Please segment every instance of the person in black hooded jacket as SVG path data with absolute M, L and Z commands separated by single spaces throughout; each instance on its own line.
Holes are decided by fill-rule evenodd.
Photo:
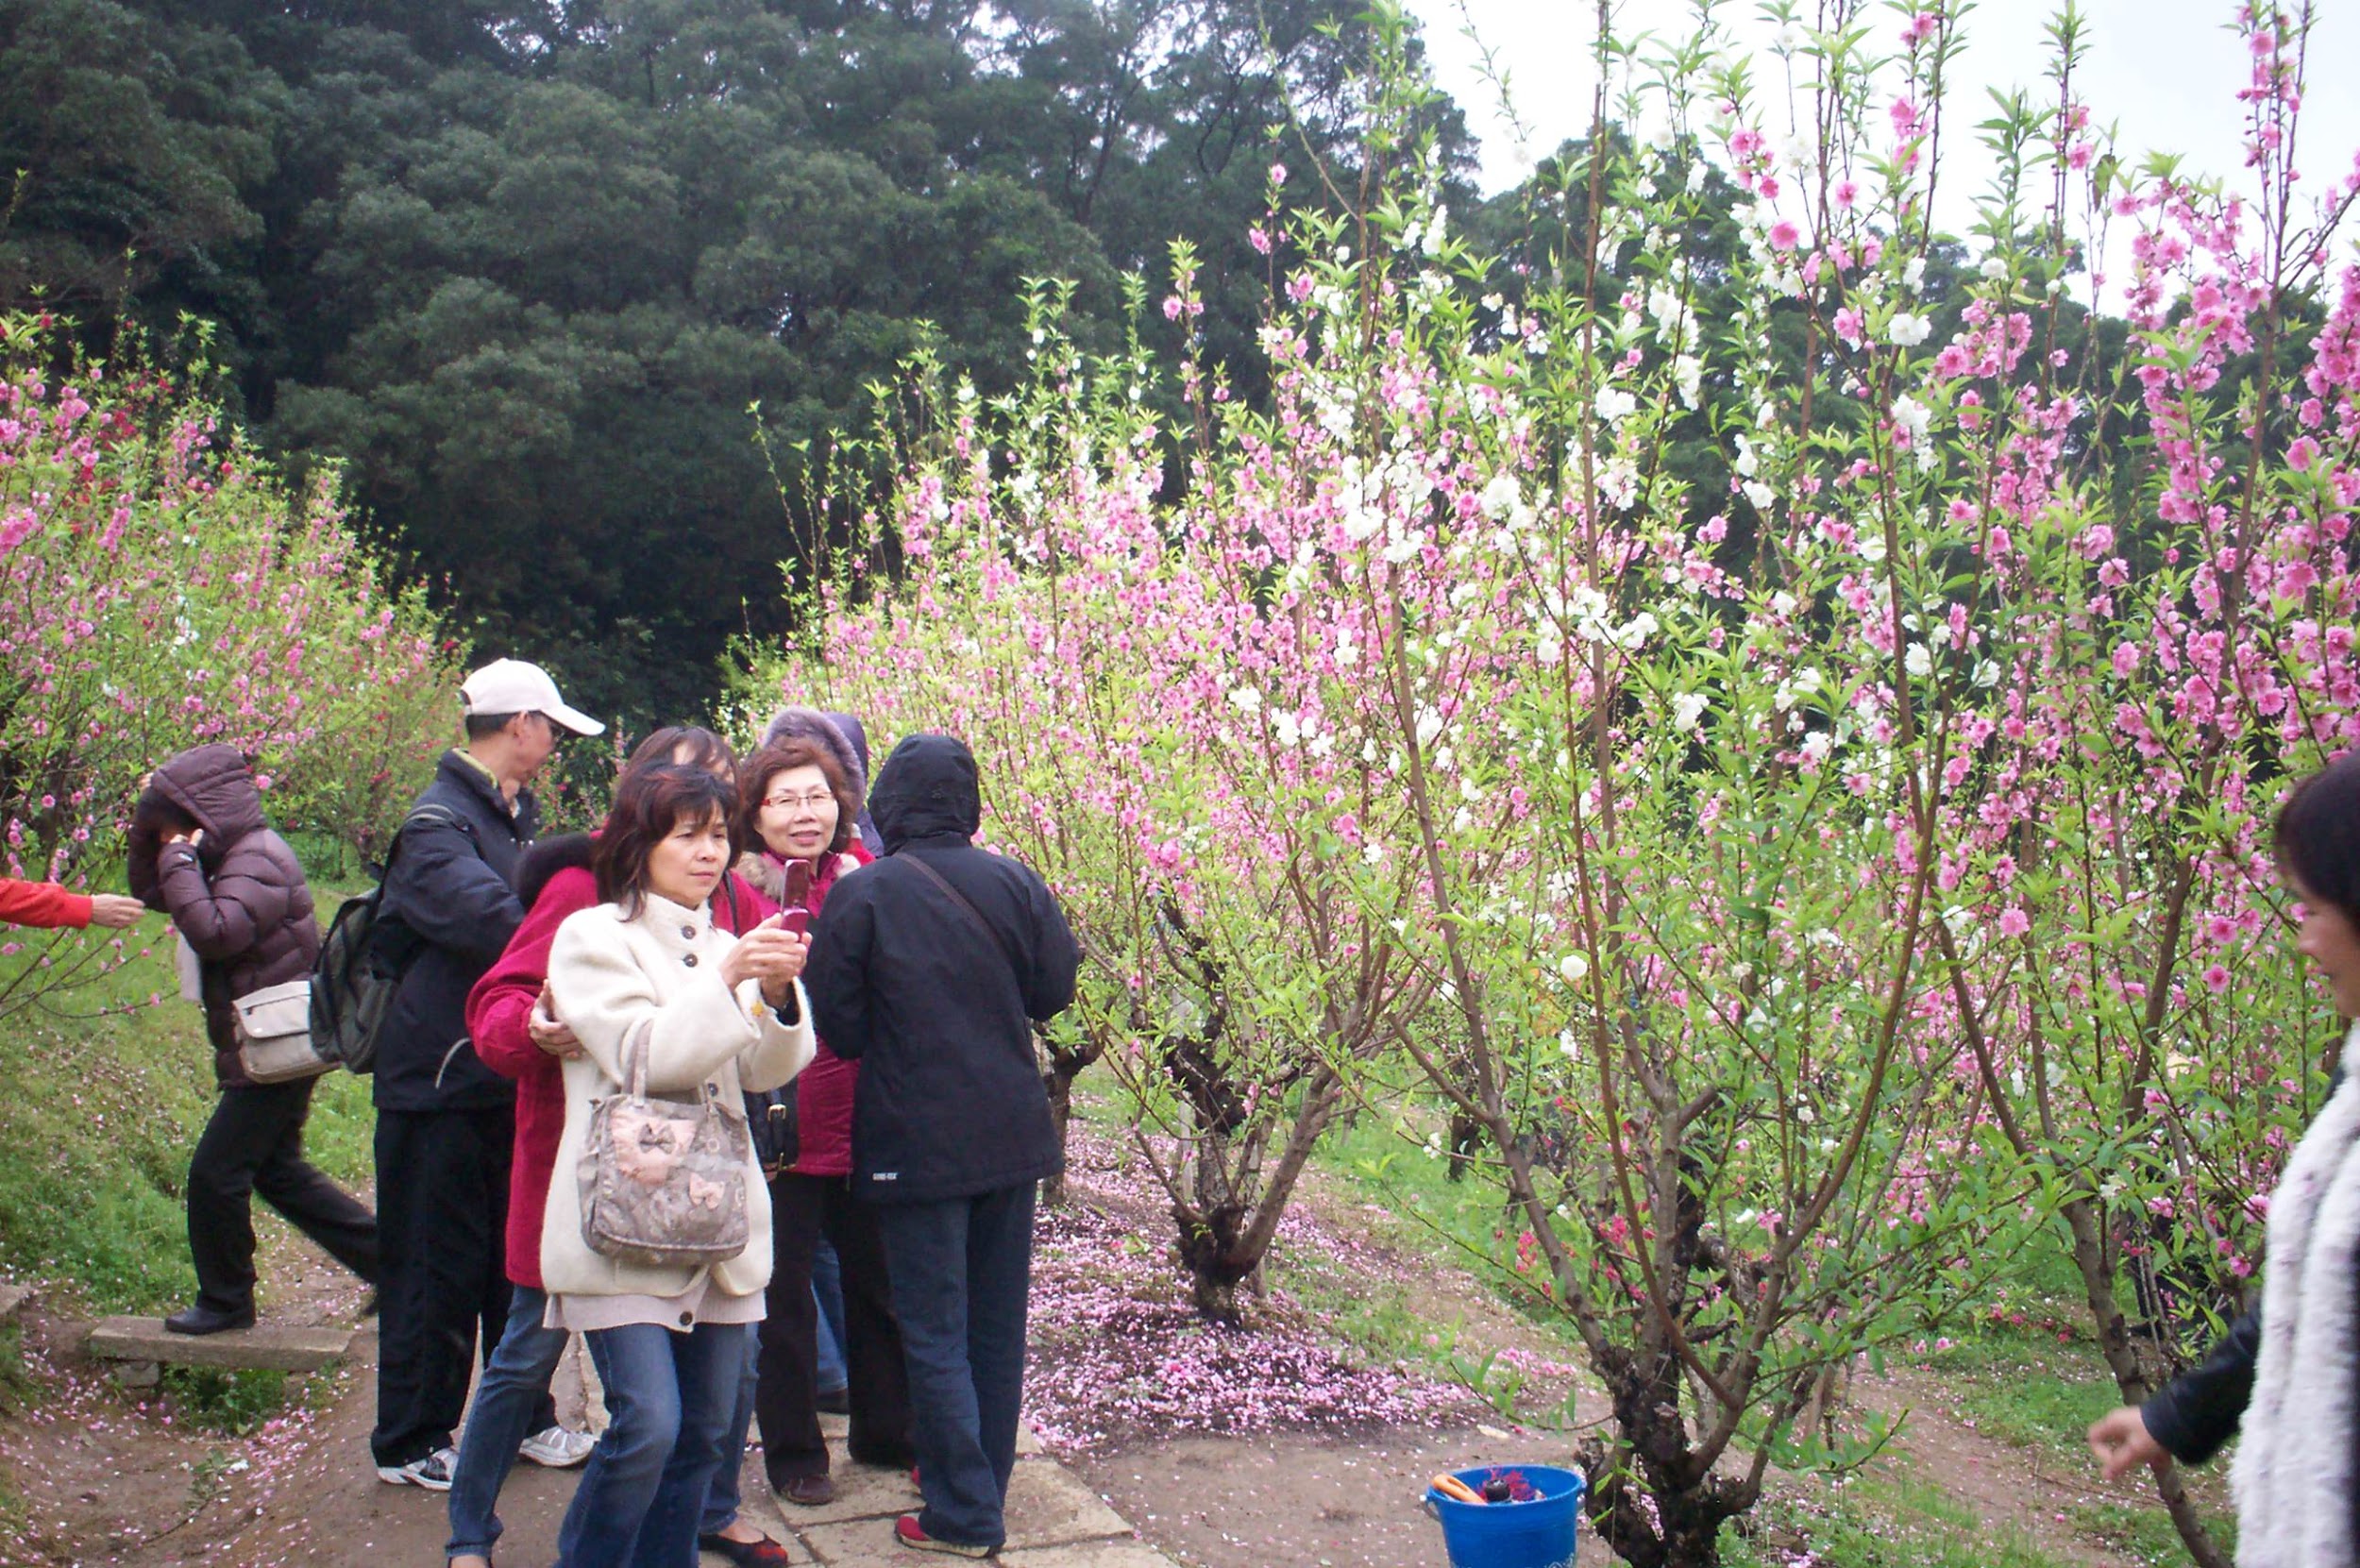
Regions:
M 901 741 L 878 775 L 869 801 L 885 857 L 841 879 L 815 927 L 804 982 L 818 1030 L 838 1055 L 863 1063 L 854 1106 L 853 1191 L 877 1206 L 907 1367 L 924 1509 L 896 1521 L 895 1540 L 905 1546 L 980 1558 L 1002 1544 L 1020 1402 L 1036 1183 L 1063 1164 L 1033 1045 L 1033 1029 L 1071 1003 L 1079 949 L 1054 895 L 1030 868 L 972 846 L 981 817 L 976 762 L 960 741 L 923 733 Z
M 209 745 L 177 754 L 154 770 L 135 806 L 128 844 L 127 881 L 134 896 L 166 914 L 197 959 L 201 993 L 221 1097 L 192 1155 L 187 1190 L 190 1243 L 200 1291 L 194 1304 L 164 1320 L 175 1333 L 206 1334 L 248 1327 L 255 1320 L 251 1196 L 257 1191 L 285 1218 L 368 1283 L 379 1278 L 379 1245 L 376 1217 L 303 1158 L 302 1137 L 316 1080 L 309 1077 L 269 1085 L 255 1085 L 241 1069 L 231 1004 L 239 996 L 308 976 L 321 942 L 311 894 L 293 850 L 266 823 L 258 786 L 242 754 L 228 745 Z

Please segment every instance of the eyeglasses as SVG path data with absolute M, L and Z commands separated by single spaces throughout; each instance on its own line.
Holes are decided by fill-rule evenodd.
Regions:
M 764 802 L 766 807 L 787 809 L 803 808 L 818 811 L 834 801 L 834 798 L 831 790 L 814 790 L 801 795 L 777 795 L 767 797 Z

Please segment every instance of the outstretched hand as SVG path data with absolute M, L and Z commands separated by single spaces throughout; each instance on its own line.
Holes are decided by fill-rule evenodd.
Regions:
M 2123 1406 L 2114 1410 L 2088 1428 L 2087 1439 L 2092 1452 L 2100 1463 L 2105 1479 L 2116 1481 L 2140 1463 L 2158 1468 L 2169 1460 L 2169 1454 L 2150 1434 L 2138 1407 Z
M 92 895 L 92 921 L 93 925 L 116 929 L 126 929 L 135 925 L 146 912 L 145 905 L 139 900 L 122 895 L 102 893 Z

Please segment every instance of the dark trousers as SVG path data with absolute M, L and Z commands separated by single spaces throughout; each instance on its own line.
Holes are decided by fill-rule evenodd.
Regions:
M 379 1404 L 371 1448 L 379 1466 L 402 1465 L 448 1446 L 463 1410 L 479 1350 L 486 1362 L 502 1336 L 512 1299 L 504 1269 L 504 1238 L 513 1139 L 513 1110 L 495 1107 L 455 1111 L 379 1111 L 376 1137 L 380 1246 Z M 545 1391 L 536 1403 L 528 1433 L 555 1424 L 554 1403 Z
M 876 1209 L 853 1198 L 843 1177 L 804 1176 L 789 1172 L 772 1181 L 773 1266 L 760 1334 L 755 1408 L 763 1436 L 766 1469 L 775 1488 L 798 1477 L 827 1475 L 831 1466 L 816 1407 L 818 1316 L 812 1285 L 812 1264 L 818 1239 L 823 1233 L 837 1253 L 844 1300 L 850 1419 L 849 1452 L 855 1461 L 904 1469 L 913 1459 L 909 1386 Z
M 883 1236 L 904 1346 L 924 1506 L 918 1519 L 926 1535 L 959 1544 L 999 1546 L 1005 1539 L 1003 1506 L 1013 1466 L 1021 1398 L 1036 1188 L 1029 1182 L 974 1197 L 939 1202 L 873 1206 Z
M 277 1085 L 225 1087 L 193 1154 L 187 1183 L 188 1229 L 201 1306 L 227 1311 L 250 1307 L 255 1282 L 251 1198 L 258 1194 L 291 1223 L 365 1281 L 378 1283 L 379 1256 L 378 1222 L 368 1208 L 343 1191 L 302 1157 L 302 1135 L 316 1080 L 305 1079 Z

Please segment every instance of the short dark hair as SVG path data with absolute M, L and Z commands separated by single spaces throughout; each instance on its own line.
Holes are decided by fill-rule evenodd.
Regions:
M 464 733 L 469 741 L 480 740 L 500 732 L 518 715 L 513 712 L 504 714 L 467 713 L 464 717 Z
M 2313 897 L 2334 906 L 2360 925 L 2360 751 L 2354 750 L 2300 783 L 2280 809 L 2273 833 L 2273 851 L 2281 870 Z
M 635 747 L 625 765 L 626 771 L 654 766 L 686 766 L 734 778 L 738 766 L 735 754 L 725 739 L 711 730 L 696 726 L 664 726 L 653 731 Z M 690 753 L 685 763 L 678 762 L 675 754 L 685 749 Z
M 703 822 L 716 818 L 730 829 L 732 860 L 739 848 L 733 816 L 734 796 L 731 784 L 701 768 L 668 765 L 626 771 L 617 784 L 610 814 L 597 842 L 592 866 L 598 899 L 620 906 L 627 917 L 638 914 L 648 889 L 648 865 L 650 851 L 684 820 Z
M 837 755 L 819 741 L 797 734 L 765 747 L 746 765 L 739 781 L 737 835 L 748 848 L 759 850 L 765 846 L 760 832 L 760 813 L 771 781 L 782 772 L 804 767 L 819 768 L 838 807 L 838 821 L 826 852 L 842 853 L 857 836 L 861 801 Z

